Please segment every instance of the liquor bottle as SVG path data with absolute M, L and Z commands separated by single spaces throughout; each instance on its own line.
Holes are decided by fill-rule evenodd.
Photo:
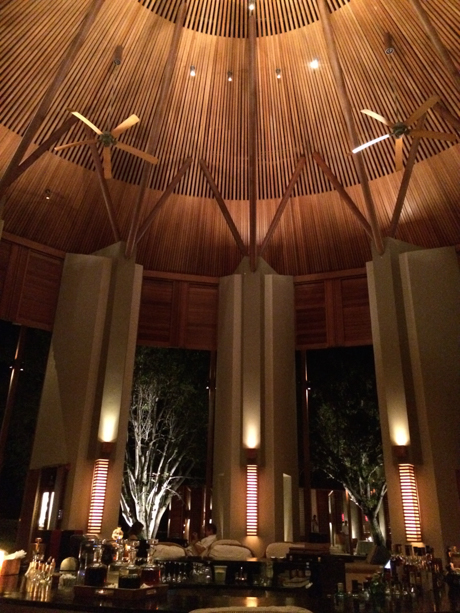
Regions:
M 343 613 L 345 610 L 345 594 L 344 587 L 343 583 L 338 583 L 337 586 L 337 591 L 335 597 L 335 610 L 339 612 L 339 613 Z
M 94 543 L 93 561 L 86 566 L 84 573 L 84 585 L 95 587 L 103 587 L 106 581 L 107 575 L 107 566 L 101 561 L 102 549 L 100 543 Z

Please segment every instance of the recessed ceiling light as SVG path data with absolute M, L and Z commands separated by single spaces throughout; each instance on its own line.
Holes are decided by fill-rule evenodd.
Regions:
M 310 65 L 310 68 L 315 69 L 317 69 L 319 66 L 319 60 L 315 58 L 315 59 L 312 60 L 309 65 Z
M 277 79 L 280 79 L 281 77 L 281 70 L 282 69 L 278 68 L 277 67 L 276 72 Z
M 251 12 L 252 11 L 255 9 L 255 4 L 254 2 L 250 2 L 248 6 L 248 8 Z
M 196 69 L 194 65 L 193 64 L 190 68 L 190 76 L 194 77 L 196 74 Z
M 227 75 L 228 81 L 232 81 L 233 77 L 232 72 L 230 71 L 228 71 Z

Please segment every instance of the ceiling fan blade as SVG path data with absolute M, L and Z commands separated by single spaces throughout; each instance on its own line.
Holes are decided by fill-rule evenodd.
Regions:
M 431 97 L 422 104 L 404 123 L 409 126 L 419 119 L 425 112 L 431 108 L 440 101 L 440 97 L 436 95 Z
M 104 178 L 107 179 L 111 179 L 112 177 L 112 173 L 111 156 L 110 147 L 104 147 L 103 150 L 103 164 Z
M 397 172 L 403 169 L 403 137 L 402 137 L 395 140 L 395 171 Z
M 81 114 L 79 112 L 75 111 L 71 111 L 71 113 L 82 121 L 93 130 L 96 134 L 101 135 L 102 133 L 94 124 Z
M 390 128 L 392 125 L 387 119 L 380 115 L 370 110 L 366 109 L 360 111 L 362 112 L 362 113 L 372 117 Z
M 134 114 L 133 114 L 111 131 L 112 136 L 117 137 L 122 133 L 140 121 L 138 117 Z
M 376 143 L 386 139 L 390 137 L 390 134 L 386 134 L 377 138 L 367 142 L 362 145 L 359 146 L 352 150 L 352 153 L 356 153 L 363 150 L 363 149 L 367 148 Z
M 59 146 L 53 148 L 56 152 L 57 151 L 72 147 L 73 147 L 84 144 L 93 144 L 97 143 L 97 140 L 84 140 L 80 141 L 77 141 Z
M 141 158 L 153 164 L 157 164 L 159 160 L 155 157 L 131 146 L 127 145 L 123 143 L 117 142 L 115 146 L 123 150 Z
M 410 131 L 410 135 L 421 138 L 424 137 L 429 138 L 449 141 L 454 142 L 458 140 L 458 138 L 455 134 L 449 133 L 444 133 L 426 130 L 419 130 L 415 129 Z

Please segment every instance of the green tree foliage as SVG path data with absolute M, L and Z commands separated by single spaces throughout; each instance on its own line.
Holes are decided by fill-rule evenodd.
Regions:
M 383 544 L 383 537 L 378 520 L 378 514 L 387 488 L 383 466 L 383 455 L 372 348 L 360 348 L 352 350 L 330 350 L 318 353 L 308 370 L 312 388 L 309 396 L 311 457 L 314 468 L 322 470 L 345 487 L 354 501 L 368 518 L 374 543 L 378 545 Z
M 163 514 L 185 480 L 196 480 L 204 477 L 206 460 L 208 409 L 207 387 L 209 368 L 209 354 L 204 352 L 142 347 L 138 347 L 135 366 L 128 438 L 121 503 L 123 515 L 129 524 L 139 521 L 143 524 L 147 538 L 155 537 Z

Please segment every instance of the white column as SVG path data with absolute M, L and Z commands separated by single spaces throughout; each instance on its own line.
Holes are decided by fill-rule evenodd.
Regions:
M 259 555 L 263 555 L 267 543 L 277 540 L 284 540 L 286 525 L 294 538 L 298 538 L 299 529 L 298 506 L 298 471 L 295 384 L 294 295 L 293 278 L 278 275 L 261 259 L 257 272 L 251 273 L 246 258 L 235 274 L 220 281 L 214 464 L 213 514 L 222 536 L 244 541 Z M 246 461 L 251 452 L 256 456 L 259 475 L 259 525 L 258 536 L 245 538 L 246 528 Z M 285 502 L 284 485 L 288 476 L 292 481 L 292 499 Z
M 372 326 L 386 476 L 388 484 L 389 507 L 393 543 L 405 543 L 405 531 L 395 445 L 407 446 L 408 462 L 414 464 L 420 503 L 423 541 L 434 547 L 436 556 L 441 556 L 446 545 L 457 542 L 460 531 L 460 515 L 455 471 L 460 468 L 460 449 L 457 435 L 460 428 L 460 412 L 457 407 L 460 394 L 460 378 L 458 366 L 460 362 L 460 277 L 457 257 L 454 248 L 425 250 L 388 238 L 383 256 L 375 254 L 372 262 L 367 264 Z

